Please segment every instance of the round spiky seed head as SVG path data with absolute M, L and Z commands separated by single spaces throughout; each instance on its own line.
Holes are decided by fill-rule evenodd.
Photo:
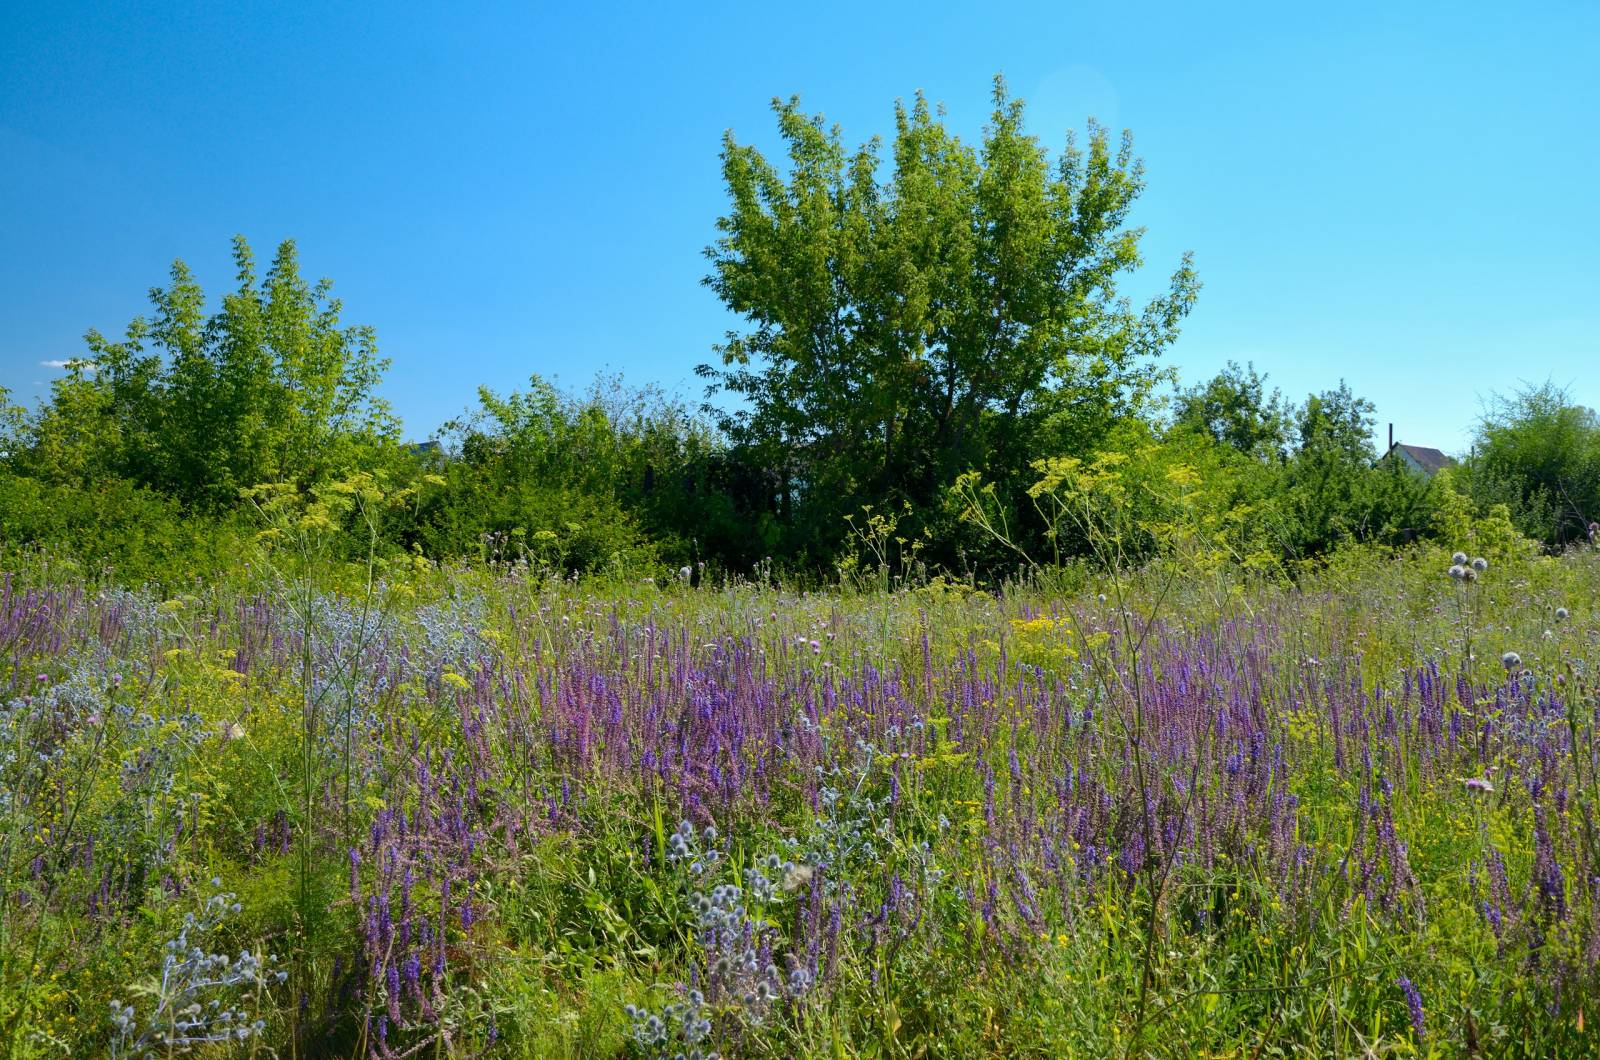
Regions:
M 1482 557 L 1476 557 L 1471 562 L 1472 568 L 1480 573 L 1485 572 L 1488 568 L 1488 561 Z
M 1452 554 L 1452 563 L 1458 565 L 1466 565 L 1468 562 L 1468 557 L 1464 552 L 1458 551 Z
M 1511 670 L 1515 669 L 1521 665 L 1521 659 L 1519 654 L 1514 651 L 1507 651 L 1502 656 L 1502 662 L 1507 670 Z

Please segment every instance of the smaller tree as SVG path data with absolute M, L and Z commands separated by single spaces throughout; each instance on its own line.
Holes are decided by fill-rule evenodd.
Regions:
M 292 482 L 306 488 L 361 465 L 368 450 L 397 441 L 398 424 L 376 391 L 387 363 L 378 357 L 373 328 L 340 324 L 341 302 L 331 297 L 331 280 L 310 284 L 301 275 L 294 242 L 283 242 L 263 283 L 258 282 L 253 255 L 242 236 L 233 245 L 239 286 L 207 317 L 204 292 L 181 259 L 170 270 L 168 287 L 151 289 L 152 316 L 133 320 L 117 342 L 92 329 L 86 334 L 87 356 L 70 362 L 66 375 L 54 383 L 50 399 L 17 430 L 16 467 L 45 481 L 80 486 L 107 479 L 124 479 L 208 508 L 230 508 L 238 502 L 241 489 L 269 482 Z
M 1338 388 L 1311 395 L 1296 413 L 1297 455 L 1326 455 L 1348 464 L 1370 463 L 1374 459 L 1373 438 L 1375 408 L 1369 400 L 1355 395 L 1342 379 Z
M 599 378 L 586 394 L 567 394 L 535 375 L 526 390 L 503 395 L 481 388 L 478 408 L 447 425 L 443 435 L 455 457 L 440 468 L 446 488 L 429 492 L 417 511 L 416 542 L 435 555 L 470 553 L 486 535 L 505 540 L 514 552 L 524 547 L 539 562 L 574 569 L 593 569 L 619 561 L 635 565 L 665 559 L 677 567 L 713 555 L 728 556 L 751 536 L 736 526 L 724 473 L 726 448 L 714 431 L 679 402 L 655 388 L 629 389 L 616 378 Z
M 1372 441 L 1375 408 L 1370 401 L 1356 396 L 1343 380 L 1337 388 L 1310 395 L 1296 411 L 1294 420 L 1295 452 L 1286 468 L 1282 504 L 1284 541 L 1288 552 L 1296 557 L 1326 552 L 1345 538 L 1370 536 L 1374 528 L 1361 519 L 1359 500 L 1374 460 Z
M 1517 528 L 1526 535 L 1554 547 L 1586 536 L 1588 523 L 1600 517 L 1600 422 L 1594 410 L 1572 403 L 1566 390 L 1548 382 L 1493 399 L 1487 406 L 1477 429 L 1475 453 L 1464 475 L 1467 490 L 1482 510 L 1498 503 L 1506 505 Z
M 1262 458 L 1282 458 L 1288 449 L 1291 415 L 1279 390 L 1266 391 L 1266 375 L 1257 374 L 1253 364 L 1242 366 L 1230 360 L 1223 370 L 1207 382 L 1179 392 L 1175 404 L 1174 425 L 1200 432 L 1243 453 Z

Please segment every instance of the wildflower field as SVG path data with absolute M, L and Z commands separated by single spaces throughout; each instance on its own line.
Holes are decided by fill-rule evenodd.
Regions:
M 1576 1056 L 1599 1052 L 1600 872 L 1596 814 L 1600 556 L 1421 550 L 1396 558 L 1353 552 L 1296 581 L 1158 565 L 1121 577 L 1075 568 L 990 590 L 937 580 L 889 589 L 800 591 L 762 580 L 556 578 L 519 565 L 248 567 L 177 594 L 94 586 L 33 556 L 0 585 L 0 1036 L 7 1055 L 848 1057 L 1193 1055 Z

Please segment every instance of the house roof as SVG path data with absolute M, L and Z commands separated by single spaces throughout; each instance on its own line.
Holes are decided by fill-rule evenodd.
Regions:
M 1426 473 L 1431 475 L 1455 464 L 1454 460 L 1437 448 L 1396 443 L 1390 448 L 1390 454 L 1400 451 Z

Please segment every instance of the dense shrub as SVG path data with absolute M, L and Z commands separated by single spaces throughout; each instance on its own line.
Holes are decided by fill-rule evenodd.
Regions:
M 109 578 L 129 585 L 153 580 L 169 586 L 236 567 L 249 559 L 251 532 L 241 515 L 205 516 L 188 512 L 174 499 L 121 479 L 108 479 L 81 487 L 52 484 L 21 476 L 0 475 L 0 547 L 9 555 L 30 547 L 46 549 L 90 579 Z

